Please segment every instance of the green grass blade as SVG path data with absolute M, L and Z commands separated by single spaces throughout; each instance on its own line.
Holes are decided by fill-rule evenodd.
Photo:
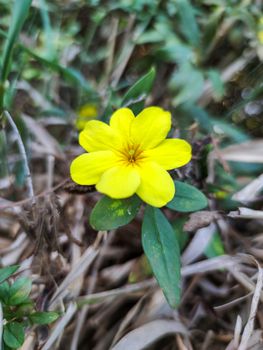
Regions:
M 1 78 L 1 82 L 5 82 L 9 73 L 12 56 L 12 50 L 16 41 L 21 30 L 28 13 L 32 0 L 16 0 L 14 4 L 12 17 L 10 26 L 7 38 L 4 49 L 2 61 Z

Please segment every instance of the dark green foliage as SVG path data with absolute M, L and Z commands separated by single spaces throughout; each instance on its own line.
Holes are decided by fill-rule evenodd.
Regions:
M 149 94 L 151 92 L 156 73 L 155 69 L 153 67 L 147 74 L 142 77 L 128 90 L 123 99 L 122 104 L 124 106 L 126 106 L 132 109 L 136 116 L 143 108 L 145 99 Z
M 139 209 L 141 201 L 135 194 L 134 196 L 126 199 L 112 199 L 104 195 L 97 203 L 93 209 L 90 218 L 90 223 L 93 228 L 97 230 L 108 230 L 115 229 L 121 226 L 128 224 L 136 215 Z
M 11 283 L 8 279 L 18 270 L 19 266 L 11 266 L 0 269 L 0 303 L 3 314 L 3 317 L 6 321 L 3 328 L 3 334 L 4 350 L 20 348 L 23 344 L 25 336 L 25 328 L 30 324 L 48 324 L 54 322 L 59 316 L 59 314 L 55 312 L 46 312 L 36 311 L 33 303 L 30 298 L 32 283 L 30 279 L 26 277 L 20 277 Z
M 24 334 L 24 329 L 23 325 L 17 322 L 9 322 L 11 323 L 7 323 L 4 327 L 3 336 L 4 344 L 13 349 L 16 349 L 22 346 L 24 342 L 25 335 Z
M 203 209 L 207 207 L 208 203 L 207 199 L 204 194 L 195 187 L 185 183 L 179 181 L 175 181 L 175 185 L 176 191 L 174 198 L 167 205 L 168 208 L 181 212 L 192 212 L 197 211 Z
M 167 300 L 171 307 L 175 308 L 178 304 L 180 300 L 180 290 L 181 286 L 180 271 L 180 250 L 176 235 L 170 223 L 159 209 L 148 206 L 145 212 L 142 228 L 142 242 L 144 251 L 149 261 L 155 276 L 159 284 L 162 289 Z

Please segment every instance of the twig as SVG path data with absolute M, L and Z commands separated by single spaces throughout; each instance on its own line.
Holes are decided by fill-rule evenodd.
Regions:
M 111 29 L 111 33 L 108 40 L 108 51 L 107 49 L 108 55 L 106 60 L 105 71 L 105 78 L 102 80 L 101 85 L 101 90 L 105 89 L 109 83 L 110 74 L 112 69 L 114 57 L 114 53 L 116 45 L 116 41 L 118 33 L 119 22 L 119 18 L 113 18 L 112 20 Z
M 55 157 L 53 155 L 49 154 L 46 159 L 47 169 L 47 189 L 50 191 L 52 187 L 54 177 L 54 173 Z
M 123 41 L 125 44 L 123 48 L 122 46 L 122 51 L 120 56 L 116 64 L 116 68 L 114 72 L 112 74 L 112 87 L 116 87 L 130 59 L 135 47 L 136 43 L 136 42 L 147 27 L 151 19 L 151 18 L 146 21 L 141 25 L 136 27 L 132 34 L 132 29 L 134 24 L 136 20 L 136 16 L 132 15 L 129 20 L 127 27 L 127 31 L 125 37 Z
M 23 160 L 26 177 L 26 182 L 28 191 L 28 195 L 32 198 L 33 204 L 35 203 L 35 197 L 34 193 L 32 180 L 27 157 L 24 145 L 18 129 L 10 114 L 6 109 L 4 112 L 3 110 L 3 115 L 6 117 L 16 136 L 17 143 L 18 145 L 19 151 Z
M 67 178 L 49 190 L 45 190 L 36 195 L 35 194 L 35 198 L 39 198 L 44 197 L 61 189 L 69 180 L 69 178 Z M 4 201 L 8 203 L 0 207 L 0 210 L 5 210 L 11 208 L 18 207 L 16 206 L 21 206 L 30 202 L 30 199 L 25 199 L 20 201 L 14 202 Z M 0 198 L 1 201 L 3 199 L 1 198 Z
M 130 58 L 133 51 L 135 45 L 133 41 L 131 40 L 131 36 L 132 28 L 135 22 L 136 16 L 132 15 L 129 19 L 127 27 L 125 36 L 123 42 L 127 45 L 123 47 L 121 55 L 120 54 L 121 59 L 121 61 L 119 57 L 120 64 L 118 61 L 117 67 L 113 73 L 112 74 L 112 87 L 116 87 L 127 64 Z
M 82 296 L 76 299 L 76 304 L 77 302 L 78 307 L 80 307 L 87 304 L 93 304 L 104 300 L 110 297 L 116 297 L 120 295 L 125 295 L 125 294 L 141 292 L 141 291 L 146 289 L 151 288 L 157 285 L 157 283 L 154 279 L 150 279 L 145 281 L 134 284 L 129 285 L 111 290 L 103 292 L 96 293 L 84 296 Z
M 50 306 L 55 302 L 58 297 L 62 298 L 68 293 L 67 288 L 73 283 L 75 279 L 84 274 L 88 268 L 94 260 L 98 253 L 98 249 L 97 251 L 93 246 L 90 246 L 84 253 L 79 260 L 78 264 L 73 268 L 60 285 L 54 294 L 50 302 L 49 306 Z

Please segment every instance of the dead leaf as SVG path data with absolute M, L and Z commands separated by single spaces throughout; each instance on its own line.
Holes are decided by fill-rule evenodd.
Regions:
M 38 152 L 44 154 L 49 154 L 54 156 L 57 158 L 61 159 L 65 159 L 65 157 L 61 149 L 59 144 L 55 138 L 38 122 L 32 118 L 26 115 L 23 115 L 23 120 L 25 121 L 26 125 L 29 130 L 34 136 L 36 141 L 34 144 L 34 149 Z
M 261 175 L 249 183 L 242 189 L 236 193 L 232 196 L 232 199 L 238 201 L 242 203 L 247 203 L 252 201 L 256 199 L 259 192 L 262 190 L 263 186 L 263 174 L 261 174 Z
M 176 321 L 160 320 L 155 320 L 133 330 L 124 336 L 111 350 L 121 350 L 125 349 L 140 350 L 145 349 L 158 340 L 168 335 L 180 333 L 187 334 L 187 331 L 183 324 Z
M 263 219 L 263 211 L 250 209 L 248 208 L 243 207 L 239 207 L 238 210 L 239 211 L 232 211 L 227 215 L 230 217 L 235 218 L 252 219 Z
M 189 219 L 185 224 L 183 228 L 186 231 L 195 231 L 200 228 L 207 226 L 213 221 L 219 219 L 220 219 L 220 214 L 216 211 L 200 211 L 191 214 Z
M 230 161 L 240 162 L 257 163 L 263 163 L 263 142 L 262 138 L 257 140 L 249 141 L 239 144 L 232 145 L 225 148 L 221 149 L 223 159 Z

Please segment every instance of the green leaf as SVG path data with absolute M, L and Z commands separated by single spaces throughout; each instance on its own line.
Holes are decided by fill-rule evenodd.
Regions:
M 216 233 L 212 236 L 211 240 L 205 250 L 204 254 L 209 258 L 218 257 L 216 256 L 224 255 L 225 253 L 224 246 L 221 237 L 218 232 L 214 232 Z
M 156 43 L 161 42 L 165 39 L 164 38 L 161 33 L 160 33 L 156 30 L 150 30 L 143 33 L 142 34 L 136 41 L 136 44 L 140 45 L 148 43 Z
M 3 344 L 2 350 L 13 350 L 11 348 L 4 343 Z
M 21 30 L 28 13 L 30 7 L 33 0 L 16 0 L 14 4 L 13 9 L 11 23 L 9 28 L 7 40 L 6 39 L 2 60 L 1 81 L 4 82 L 7 78 L 9 72 L 12 55 L 12 50 L 15 43 Z
M 175 308 L 178 304 L 180 300 L 180 285 L 181 281 L 180 272 L 180 254 L 178 242 L 174 231 L 167 219 L 159 209 L 148 206 L 145 211 L 145 213 L 142 228 L 142 243 L 144 251 L 149 261 L 155 276 L 159 284 L 162 289 L 167 300 L 171 307 Z
M 29 315 L 29 317 L 32 323 L 36 324 L 43 325 L 49 324 L 55 321 L 59 316 L 59 314 L 55 312 L 35 312 Z
M 226 116 L 223 116 L 220 120 L 215 118 L 209 114 L 203 109 L 199 107 L 192 105 L 187 107 L 187 111 L 185 108 L 185 113 L 189 113 L 191 117 L 199 123 L 201 129 L 205 130 L 210 133 L 211 132 L 212 132 L 215 126 L 219 127 L 227 136 L 236 142 L 240 143 L 246 141 L 250 139 L 249 135 L 248 135 L 235 125 L 231 122 L 225 121 L 221 119 L 226 119 Z
M 32 283 L 30 279 L 26 277 L 22 277 L 18 279 L 11 285 L 9 293 L 9 298 L 8 303 L 11 305 L 18 305 L 26 301 L 31 291 Z
M 108 230 L 115 229 L 121 226 L 128 224 L 136 215 L 139 209 L 141 202 L 141 200 L 136 196 L 131 197 L 126 199 L 113 199 L 104 195 L 97 203 L 93 209 L 90 216 L 90 223 L 93 228 L 97 230 Z
M 24 302 L 20 304 L 15 308 L 15 312 L 17 317 L 22 317 L 27 316 L 31 313 L 35 311 L 34 304 L 34 303 L 31 299 L 27 298 Z
M 8 172 L 7 157 L 7 149 L 6 134 L 4 129 L 3 129 L 1 117 L 0 118 L 0 178 L 4 178 L 4 177 L 8 176 Z
M 195 10 L 188 0 L 176 0 L 176 4 L 180 18 L 180 26 L 181 30 L 184 35 L 188 40 L 189 43 L 196 46 L 199 44 L 200 40 L 200 34 L 195 17 Z
M 127 92 L 124 97 L 122 102 L 122 106 L 126 106 L 131 108 L 135 114 L 138 114 L 143 108 L 145 99 L 150 92 L 152 88 L 156 73 L 155 69 L 151 68 L 149 72 L 138 80 Z
M 221 78 L 220 73 L 216 70 L 211 69 L 211 70 L 208 71 L 208 77 L 211 82 L 213 89 L 214 97 L 218 100 L 220 100 L 223 96 L 225 91 L 224 87 L 224 83 Z
M 0 283 L 1 283 L 11 276 L 14 273 L 18 270 L 19 266 L 20 265 L 15 265 L 6 267 L 0 269 Z
M 13 6 L 13 10 L 12 15 L 11 22 L 5 43 L 2 56 L 0 78 L 1 82 L 0 87 L 0 111 L 1 113 L 4 106 L 4 102 L 5 92 L 6 88 L 5 83 L 9 73 L 12 61 L 12 56 L 13 48 L 16 42 L 23 25 L 28 13 L 32 0 L 16 0 Z
M 16 322 L 13 322 L 6 324 L 4 327 L 3 337 L 4 343 L 8 346 L 13 349 L 16 349 L 22 346 L 24 342 L 24 328 L 20 323 Z
M 86 92 L 94 96 L 98 94 L 93 90 L 93 89 L 89 83 L 81 73 L 81 72 L 71 67 L 65 67 L 61 65 L 55 60 L 49 60 L 44 57 L 41 57 L 28 47 L 21 45 L 22 49 L 29 55 L 41 63 L 46 67 L 48 67 L 54 71 L 60 73 L 63 77 L 65 79 L 72 83 L 73 83 L 81 87 Z
M 200 70 L 196 69 L 190 64 L 187 62 L 182 64 L 180 68 L 174 73 L 171 79 L 170 84 L 171 89 L 175 92 L 177 91 L 177 95 L 173 99 L 173 106 L 177 106 L 184 103 L 188 103 L 195 102 L 199 98 L 202 93 L 204 84 L 204 78 L 203 74 Z
M 202 41 L 204 48 L 204 59 L 207 59 L 208 56 L 212 46 L 213 40 L 218 30 L 219 25 L 224 13 L 225 9 L 223 6 L 218 6 L 208 17 L 206 21 L 206 24 L 203 29 L 202 36 Z
M 9 291 L 10 287 L 8 282 L 6 281 L 0 284 L 0 301 L 3 303 L 7 304 L 9 295 Z
M 167 205 L 168 208 L 181 212 L 192 212 L 200 210 L 208 206 L 208 202 L 206 197 L 203 193 L 193 186 L 183 182 L 175 181 L 175 184 L 176 192 L 174 197 Z

